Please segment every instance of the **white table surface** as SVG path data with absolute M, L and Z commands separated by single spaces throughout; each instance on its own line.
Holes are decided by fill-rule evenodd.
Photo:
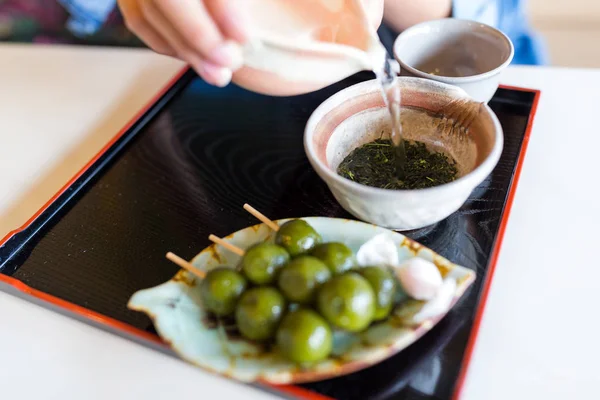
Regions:
M 600 219 L 597 182 L 600 140 L 596 95 L 600 92 L 600 70 L 510 67 L 503 79 L 505 84 L 542 89 L 542 95 L 524 166 L 462 398 L 472 400 L 596 398 L 598 377 L 597 361 L 600 357 L 596 294 L 600 292 L 600 270 L 592 251 L 597 250 L 596 227 Z M 0 67 L 0 237 L 22 224 L 112 137 L 183 65 L 179 62 L 141 50 L 132 50 L 0 45 Z M 0 399 L 96 399 L 229 398 L 236 397 L 266 399 L 271 395 L 202 372 L 170 357 L 0 292 Z

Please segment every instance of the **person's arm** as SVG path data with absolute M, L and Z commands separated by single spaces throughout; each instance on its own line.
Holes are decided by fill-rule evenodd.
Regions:
M 443 18 L 450 17 L 452 13 L 452 0 L 385 0 L 384 13 L 384 21 L 388 26 L 397 32 L 400 32 L 414 25 L 424 21 Z M 475 0 L 466 0 L 470 2 Z
M 77 36 L 82 36 L 91 35 L 97 32 L 116 5 L 116 0 L 96 0 L 92 1 L 86 0 L 58 0 L 71 15 L 67 23 L 68 29 Z

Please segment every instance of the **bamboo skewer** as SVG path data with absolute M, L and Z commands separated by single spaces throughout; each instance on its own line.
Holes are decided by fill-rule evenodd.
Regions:
M 166 253 L 166 258 L 174 263 L 180 267 L 190 272 L 201 279 L 204 279 L 206 276 L 206 272 L 199 269 L 195 267 L 190 263 L 182 258 L 171 252 Z M 222 246 L 236 254 L 242 257 L 245 253 L 244 250 L 236 246 L 231 244 L 216 236 L 211 234 L 208 239 L 217 244 Z
M 244 204 L 243 208 L 274 231 L 276 232 L 281 228 L 277 224 L 263 214 L 261 213 L 253 207 L 246 203 L 247 204 Z
M 166 258 L 174 263 L 180 267 L 190 272 L 199 278 L 203 280 L 206 276 L 206 272 L 202 271 L 195 267 L 190 263 L 182 258 L 171 252 L 166 253 Z
M 200 270 L 184 259 L 171 252 L 167 252 L 166 258 L 182 268 L 190 272 L 199 278 L 204 279 L 206 275 L 205 271 Z M 271 229 L 276 232 L 281 228 L 274 222 L 253 207 L 248 204 L 244 204 L 243 208 Z M 220 238 L 213 234 L 209 234 L 209 240 L 227 249 L 237 255 L 244 256 L 245 252 L 244 250 Z
M 209 236 L 209 240 L 227 249 L 240 256 L 244 256 L 245 252 L 244 250 L 236 246 L 231 244 L 220 238 L 212 234 L 210 235 Z

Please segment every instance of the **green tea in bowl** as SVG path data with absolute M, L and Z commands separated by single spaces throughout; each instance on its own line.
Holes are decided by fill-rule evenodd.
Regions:
M 455 161 L 449 156 L 442 152 L 430 151 L 424 143 L 416 141 L 405 143 L 406 158 L 405 169 L 405 175 L 403 179 L 398 177 L 394 160 L 396 156 L 395 149 L 390 140 L 381 138 L 363 145 L 357 148 L 347 155 L 337 169 L 339 175 L 358 183 L 369 186 L 385 189 L 422 189 L 451 182 L 457 178 L 458 172 Z
M 423 79 L 399 77 L 396 84 L 401 88 L 400 122 L 405 153 L 405 173 L 403 177 L 397 173 L 395 146 L 392 142 L 393 123 L 376 80 L 360 83 L 335 94 L 317 108 L 307 123 L 304 141 L 306 153 L 313 168 L 326 183 L 334 197 L 343 208 L 358 219 L 394 230 L 409 230 L 423 228 L 443 220 L 462 206 L 473 190 L 487 178 L 499 160 L 503 145 L 503 133 L 498 119 L 487 105 L 474 101 L 461 89 L 441 83 Z
M 346 148 L 344 156 L 332 158 L 332 163 L 337 166 L 336 171 L 340 176 L 357 183 L 376 188 L 394 190 L 410 190 L 425 189 L 450 183 L 466 173 L 473 162 L 473 155 L 476 154 L 475 144 L 469 140 L 466 127 L 455 128 L 455 124 L 449 121 L 443 116 L 422 109 L 411 107 L 402 107 L 400 119 L 404 154 L 398 155 L 398 148 L 392 139 L 392 131 L 391 122 L 386 121 L 383 115 L 372 115 L 373 118 L 378 118 L 380 122 L 375 131 L 365 131 L 355 136 L 357 140 Z M 403 159 L 403 173 L 399 175 L 397 159 L 400 155 Z M 353 117 L 344 122 L 353 124 Z M 354 129 L 361 129 L 357 125 Z M 370 125 L 367 129 L 373 129 Z

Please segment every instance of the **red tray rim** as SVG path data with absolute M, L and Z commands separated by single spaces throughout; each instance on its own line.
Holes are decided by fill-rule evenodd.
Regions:
M 490 257 L 489 272 L 482 288 L 481 297 L 467 345 L 459 376 L 455 388 L 453 399 L 459 399 L 462 393 L 481 324 L 484 311 L 487 301 L 510 213 L 516 192 L 541 94 L 541 90 L 505 85 L 499 85 L 503 89 L 530 92 L 535 94 L 514 175 L 509 191 L 496 242 Z M 6 284 L 21 293 L 105 326 L 141 339 L 166 346 L 159 337 L 107 316 L 32 288 L 15 278 L 0 274 L 0 282 Z M 91 159 L 36 212 L 20 227 L 11 231 L 0 240 L 0 247 L 15 235 L 24 230 L 34 221 L 105 153 L 113 145 L 190 69 L 186 66 L 176 73 L 172 79 L 143 107 L 123 126 L 121 130 L 106 143 L 95 156 Z M 334 400 L 321 394 L 296 386 L 291 385 L 275 386 L 269 385 L 274 389 L 295 398 L 310 400 Z

